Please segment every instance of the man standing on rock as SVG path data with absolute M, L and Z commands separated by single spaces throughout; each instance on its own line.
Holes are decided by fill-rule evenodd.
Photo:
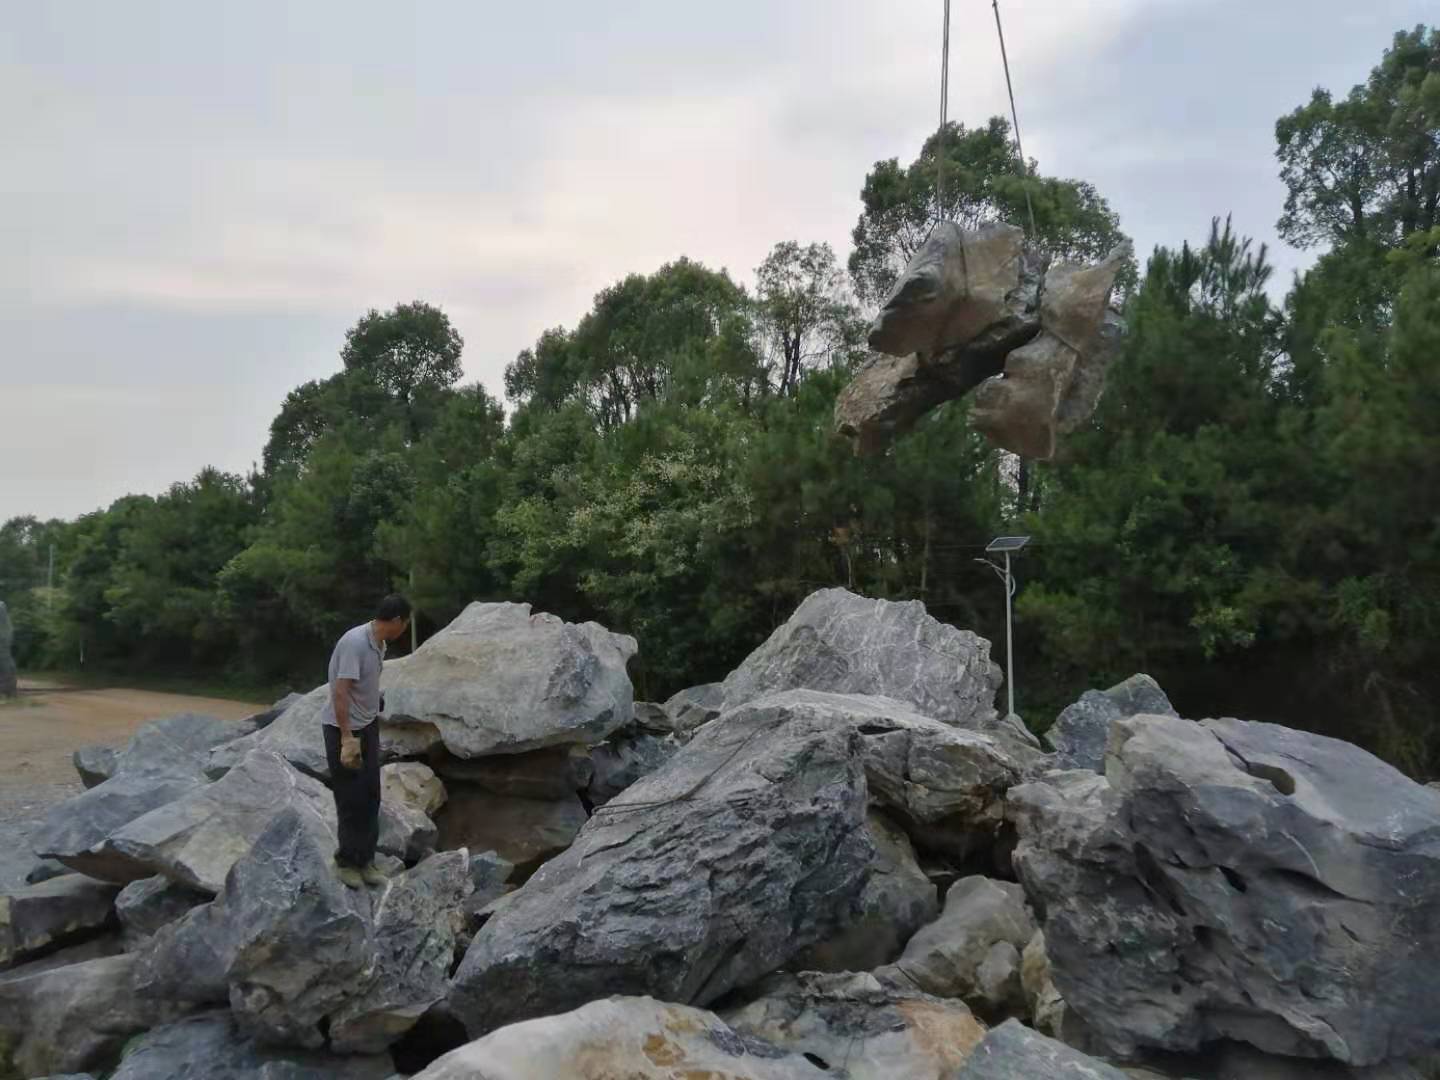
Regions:
M 379 835 L 379 811 L 381 799 L 379 726 L 376 721 L 382 706 L 380 680 L 387 643 L 403 635 L 412 616 L 410 603 L 402 596 L 392 594 L 381 601 L 372 620 L 350 629 L 338 640 L 328 666 L 329 692 L 321 712 L 328 765 L 339 825 L 339 842 L 335 857 L 339 878 L 349 887 L 383 884 L 387 877 L 373 862 Z

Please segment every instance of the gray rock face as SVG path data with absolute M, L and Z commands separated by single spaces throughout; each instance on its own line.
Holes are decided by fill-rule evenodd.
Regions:
M 132 992 L 131 979 L 135 957 L 123 954 L 50 970 L 25 978 L 0 981 L 0 1075 L 37 1076 L 99 1068 L 114 1059 L 129 1037 L 184 1015 L 184 1006 L 141 999 Z
M 217 779 L 236 766 L 253 750 L 268 750 L 279 754 L 301 771 L 322 781 L 329 777 L 320 715 L 329 687 L 321 685 L 289 707 L 274 721 L 263 729 L 214 749 L 207 760 L 205 770 L 208 777 Z M 439 733 L 431 725 L 403 723 L 381 717 L 380 744 L 382 762 L 423 756 L 440 744 Z M 387 662 L 382 672 L 381 687 L 386 694 L 409 658 Z
M 865 972 L 898 958 L 912 934 L 938 917 L 940 909 L 936 888 L 918 866 L 912 845 L 906 835 L 878 812 L 871 811 L 867 825 L 876 853 L 868 880 L 858 900 L 858 913 L 834 936 L 800 952 L 786 965 L 792 972 Z
M 436 856 L 377 890 L 350 890 L 336 878 L 332 863 L 334 837 L 329 821 L 302 802 L 277 816 L 230 872 L 220 897 L 159 931 L 141 958 L 136 987 L 150 998 L 221 1003 L 227 1000 L 243 1028 L 267 1041 L 317 1050 L 323 1046 L 322 1021 L 334 1046 L 357 1052 L 374 1052 L 403 1034 L 442 995 L 454 948 L 457 914 L 471 887 L 467 852 L 452 852 Z
M 171 881 L 158 875 L 153 877 L 135 881 L 124 887 L 115 899 L 115 910 L 122 927 L 128 951 L 133 951 L 142 946 L 160 929 L 182 917 L 195 907 L 210 900 L 210 894 Z
M 1036 925 L 1026 907 L 1024 894 L 1019 885 L 973 876 L 958 880 L 947 893 L 943 915 L 914 934 L 899 960 L 875 973 L 886 984 L 912 988 L 943 998 L 959 998 L 976 1011 L 993 1019 L 1024 1011 L 1025 1005 L 1020 977 L 1020 955 L 1036 932 Z
M 89 789 L 97 786 L 113 776 L 117 761 L 117 753 L 111 746 L 93 745 L 80 748 L 73 753 L 72 762 L 85 788 Z
M 17 695 L 18 691 L 17 671 L 12 653 L 13 643 L 13 627 L 6 603 L 0 600 L 0 697 L 9 697 Z
M 463 944 L 467 948 L 480 921 L 481 913 L 494 901 L 510 892 L 508 882 L 515 869 L 514 865 L 493 851 L 470 855 L 469 870 L 473 891 L 465 900 L 462 909 L 464 928 L 461 933 Z
M 461 903 L 473 888 L 469 852 L 457 851 L 441 853 L 394 879 L 376 899 L 371 916 L 373 928 L 372 961 L 365 974 L 364 992 L 350 997 L 342 1007 L 330 1014 L 330 1046 L 341 1053 L 378 1053 L 409 1030 L 429 1007 L 445 996 L 454 959 Z
M 592 749 L 590 755 L 593 766 L 593 777 L 587 791 L 591 804 L 597 806 L 602 805 L 643 777 L 661 767 L 678 750 L 679 744 L 673 737 L 664 737 L 631 728 L 611 736 L 609 740 Z
M 179 798 L 140 817 L 113 832 L 97 847 L 113 868 L 132 863 L 124 872 L 133 879 L 160 872 L 173 880 L 212 894 L 219 892 L 232 865 L 248 851 L 272 820 L 288 807 L 302 803 L 321 816 L 334 821 L 333 797 L 324 785 L 294 769 L 276 753 L 256 749 L 218 782 L 195 788 Z
M 963 729 L 988 730 L 998 723 L 993 701 L 1002 679 L 1000 668 L 989 659 L 989 643 L 970 632 L 959 630 L 933 619 L 919 601 L 897 602 L 864 598 L 838 587 L 813 592 L 789 618 L 722 683 L 726 708 L 734 708 L 767 693 L 797 689 L 889 697 L 909 704 L 920 714 Z
M 449 801 L 437 816 L 440 848 L 446 850 L 465 848 L 479 851 L 492 850 L 517 867 L 528 870 L 563 851 L 573 843 L 587 819 L 584 805 L 573 792 L 564 798 L 536 799 L 499 795 L 477 788 L 452 784 Z
M 123 1061 L 110 1080 L 386 1080 L 394 1074 L 394 1065 L 388 1055 L 348 1056 L 263 1046 L 242 1032 L 228 1013 L 216 1012 L 186 1019 L 149 1031 L 128 1047 Z
M 1440 798 L 1352 745 L 1271 725 L 1228 720 L 1188 721 L 1142 714 L 1113 724 L 1105 777 L 1071 771 L 1011 789 L 1010 808 L 1021 838 L 1013 860 L 1028 892 L 1045 911 L 1045 939 L 1054 981 L 1065 1002 L 1118 1054 L 1144 1046 L 1185 1052 L 1221 1038 L 1247 1042 L 1267 1052 L 1368 1065 L 1425 1051 L 1440 1039 L 1440 984 L 1426 975 L 1440 960 L 1440 926 L 1434 918 L 1440 883 Z
M 569 850 L 547 863 L 480 929 L 457 974 L 449 1008 L 476 1035 L 537 1015 L 562 1011 L 611 993 L 650 993 L 670 1001 L 703 1004 L 780 966 L 792 953 L 828 936 L 842 925 L 862 891 L 873 852 L 865 825 L 866 790 L 859 734 L 819 708 L 757 702 L 708 725 L 660 771 L 643 778 L 594 815 Z
M 439 1058 L 412 1080 L 619 1080 L 680 1080 L 835 1080 L 836 1075 L 795 1054 L 789 1054 L 758 1040 L 738 1034 L 711 1012 L 643 997 L 613 997 L 589 1003 L 574 1011 L 509 1025 Z
M 100 931 L 114 922 L 113 904 L 118 888 L 77 874 L 67 874 L 0 895 L 0 970 L 20 963 L 43 951 Z
M 770 1043 L 784 1051 L 801 1054 L 827 1070 L 827 1074 L 854 1080 L 932 1080 L 953 1076 L 983 1037 L 986 1031 L 963 1004 L 884 987 L 869 974 L 806 974 L 769 979 L 763 987 L 764 996 L 744 1007 L 724 1013 L 723 1018 L 738 1034 Z
M 613 633 L 595 623 L 571 624 L 549 614 L 532 614 L 529 604 L 472 603 L 445 629 L 425 642 L 395 675 L 386 691 L 387 708 L 392 719 L 435 726 L 449 751 L 459 758 L 518 752 L 549 746 L 598 742 L 632 719 L 633 690 L 625 665 L 638 649 L 634 638 Z
M 661 706 L 670 720 L 671 728 L 682 741 L 687 741 L 694 731 L 719 715 L 724 709 L 724 694 L 722 683 L 708 683 L 682 690 L 673 695 Z
M 304 699 L 304 695 L 299 693 L 291 692 L 274 703 L 271 708 L 250 717 L 248 721 L 254 729 L 259 730 L 267 727 L 282 715 L 287 709 Z
M 1117 1069 L 1026 1028 L 1018 1020 L 1011 1020 L 990 1031 L 974 1050 L 966 1064 L 955 1076 L 955 1080 L 1085 1080 L 1127 1080 L 1126 1075 Z
M 205 783 L 204 764 L 211 748 L 244 734 L 248 729 L 244 722 L 224 721 L 189 713 L 144 724 L 117 758 L 113 777 L 53 807 L 30 839 L 36 853 L 94 877 L 123 884 L 151 874 L 127 858 L 117 859 L 103 848 L 103 841 L 128 823 L 201 787 Z
M 1162 690 L 1149 675 L 1137 674 L 1105 691 L 1086 691 L 1079 700 L 1062 711 L 1044 737 L 1056 754 L 1055 767 L 1062 770 L 1081 769 L 1103 772 L 1105 752 L 1111 726 L 1114 721 L 1139 714 L 1179 716 Z
M 1026 308 L 1033 306 L 1033 295 L 1016 298 L 1025 274 L 1022 231 L 1012 225 L 992 224 L 970 232 L 948 222 L 939 224 L 909 263 L 872 326 L 869 336 L 870 348 L 898 357 L 918 352 L 930 357 L 988 336 L 1022 342 L 1036 332 L 1035 317 L 1026 318 Z

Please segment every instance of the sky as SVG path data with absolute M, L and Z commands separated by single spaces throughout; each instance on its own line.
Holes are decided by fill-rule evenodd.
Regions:
M 46 3 L 0 0 L 0 514 L 75 517 L 130 493 L 158 493 L 209 465 L 244 473 L 258 460 L 271 421 L 291 387 L 336 372 L 344 333 L 365 311 L 419 298 L 442 306 L 465 339 L 465 375 L 500 395 L 504 368 L 547 327 L 575 324 L 606 284 L 685 255 L 746 281 L 776 241 L 828 241 L 844 260 L 865 174 L 880 158 L 912 159 L 938 119 L 941 0 L 811 0 L 455 2 L 99 0 Z M 1432 0 L 1001 0 L 1026 150 L 1047 174 L 1090 180 L 1110 202 L 1143 258 L 1155 245 L 1204 240 L 1212 216 L 1233 214 L 1238 230 L 1268 243 L 1285 280 L 1312 257 L 1274 239 L 1284 195 L 1273 160 L 1273 123 L 1321 85 L 1343 92 L 1364 79 L 1396 31 L 1435 17 Z M 1006 109 L 1003 74 L 988 0 L 953 0 L 949 116 L 974 125 Z

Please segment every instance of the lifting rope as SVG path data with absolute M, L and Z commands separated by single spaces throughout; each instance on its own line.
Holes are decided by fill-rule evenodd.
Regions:
M 944 142 L 948 116 L 948 83 L 951 10 L 951 0 L 944 0 L 941 60 L 940 123 L 936 147 L 937 172 L 936 185 L 937 222 L 944 219 Z M 1023 177 L 1023 186 L 1032 240 L 1039 237 L 1030 190 L 1027 160 L 1024 155 L 1013 83 L 998 0 L 992 0 L 995 19 L 1011 112 L 1014 137 Z

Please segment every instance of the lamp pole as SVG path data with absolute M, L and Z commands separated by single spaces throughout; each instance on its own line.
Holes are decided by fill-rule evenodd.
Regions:
M 1024 547 L 1031 538 L 1023 536 L 1002 536 L 993 540 L 986 548 L 987 553 L 1003 554 L 1004 561 L 1003 569 L 988 558 L 976 559 L 989 567 L 1001 578 L 1005 588 L 1006 650 L 1007 671 L 1006 675 L 1007 691 L 1007 716 L 1015 716 L 1015 689 L 1013 643 L 1013 599 L 1016 589 L 1016 581 L 1012 572 L 1011 555 Z

